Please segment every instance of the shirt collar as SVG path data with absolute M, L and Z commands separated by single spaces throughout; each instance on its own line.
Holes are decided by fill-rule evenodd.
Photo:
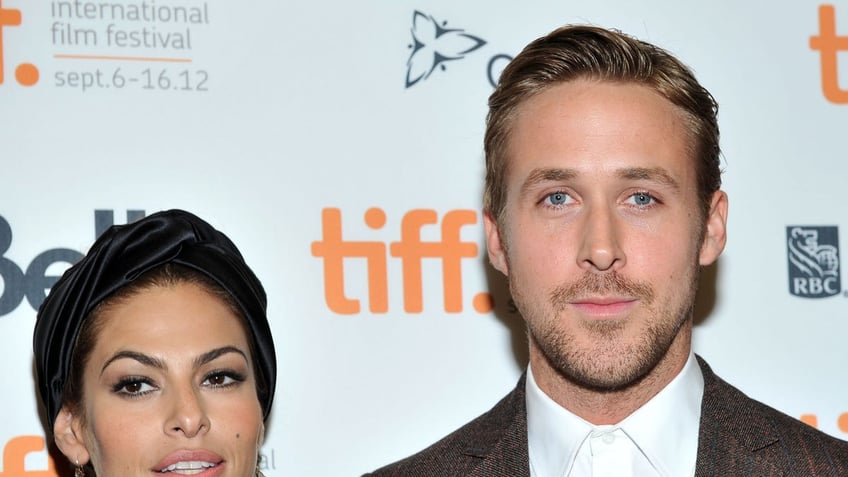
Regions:
M 655 396 L 640 408 L 616 425 L 627 433 L 662 475 L 675 476 L 693 475 L 697 456 L 698 434 L 704 385 L 703 376 L 694 356 L 691 352 L 688 360 L 679 374 Z M 526 384 L 526 396 L 529 457 L 533 475 L 562 476 L 570 469 L 582 443 L 596 426 L 584 420 L 556 403 L 539 388 L 528 365 Z

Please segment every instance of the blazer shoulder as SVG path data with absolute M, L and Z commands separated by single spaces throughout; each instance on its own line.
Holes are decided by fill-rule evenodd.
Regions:
M 722 460 L 729 459 L 734 455 L 747 455 L 805 475 L 848 475 L 848 442 L 829 435 L 786 414 L 764 403 L 753 399 L 715 375 L 706 363 L 701 360 L 705 382 L 699 450 L 699 457 Z
M 497 447 L 502 447 L 505 437 L 513 447 L 524 444 L 524 453 L 526 457 L 526 414 L 524 396 L 524 377 L 522 376 L 516 388 L 489 410 L 433 444 L 417 453 L 365 475 L 364 477 L 434 477 L 467 476 Z M 516 453 L 520 455 L 520 448 Z

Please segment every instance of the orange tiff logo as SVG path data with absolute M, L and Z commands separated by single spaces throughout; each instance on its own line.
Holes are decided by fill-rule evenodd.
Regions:
M 837 418 L 837 426 L 840 431 L 844 433 L 848 433 L 848 412 L 840 414 Z M 819 424 L 818 416 L 814 414 L 802 414 L 799 419 L 803 422 L 813 427 L 818 428 Z
M 408 313 L 421 313 L 423 309 L 422 263 L 425 258 L 441 260 L 442 269 L 442 286 L 445 312 L 458 313 L 463 311 L 462 260 L 479 256 L 477 243 L 461 241 L 460 233 L 463 226 L 477 224 L 477 213 L 472 210 L 451 210 L 443 216 L 440 226 L 440 241 L 422 241 L 421 232 L 425 226 L 440 224 L 436 210 L 424 209 L 411 210 L 404 215 L 401 222 L 400 240 L 388 244 L 381 241 L 355 241 L 343 239 L 341 211 L 335 207 L 322 210 L 322 239 L 312 243 L 311 250 L 313 256 L 323 259 L 325 299 L 328 307 L 338 314 L 356 314 L 360 312 L 360 300 L 347 297 L 345 293 L 345 260 L 357 258 L 366 260 L 369 309 L 372 313 L 388 313 L 388 256 L 399 259 L 401 264 L 404 310 Z M 364 215 L 365 225 L 374 230 L 382 229 L 386 223 L 386 213 L 380 208 L 369 208 Z M 491 296 L 487 293 L 478 293 L 473 298 L 472 305 L 477 312 L 484 313 L 492 310 L 493 305 Z
M 20 26 L 22 17 L 19 9 L 4 9 L 0 1 L 0 84 L 4 83 L 5 75 L 5 65 L 3 35 L 4 28 L 8 26 Z M 15 70 L 15 76 L 18 83 L 24 86 L 32 86 L 38 81 L 39 75 L 39 71 L 33 64 L 27 63 L 20 63 Z
M 2 462 L 2 472 L 0 472 L 0 477 L 58 477 L 52 457 L 47 453 L 47 470 L 25 470 L 25 460 L 27 455 L 31 453 L 45 451 L 45 439 L 41 436 L 26 435 L 12 438 L 6 445 L 3 451 Z
M 819 16 L 819 36 L 810 37 L 810 49 L 820 51 L 821 63 L 821 77 L 823 94 L 828 101 L 838 104 L 848 104 L 848 89 L 840 88 L 838 76 L 838 52 L 848 52 L 848 36 L 838 36 L 836 30 L 835 7 L 831 5 L 821 5 L 818 12 Z

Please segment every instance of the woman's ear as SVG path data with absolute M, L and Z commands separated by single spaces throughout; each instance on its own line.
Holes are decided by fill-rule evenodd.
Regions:
M 80 417 L 75 415 L 66 407 L 62 407 L 55 421 L 53 428 L 54 440 L 58 448 L 68 459 L 73 464 L 79 466 L 87 464 L 90 459 L 90 454 L 86 446 L 83 435 L 82 422 Z

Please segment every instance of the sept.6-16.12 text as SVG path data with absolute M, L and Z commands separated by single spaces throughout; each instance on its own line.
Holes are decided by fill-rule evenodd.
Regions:
M 204 70 L 175 69 L 159 68 L 147 68 L 133 71 L 119 67 L 114 69 L 108 69 L 56 71 L 54 75 L 54 83 L 56 87 L 77 89 L 83 92 L 95 89 L 136 89 L 152 91 L 180 91 L 205 92 L 209 90 L 209 74 Z

